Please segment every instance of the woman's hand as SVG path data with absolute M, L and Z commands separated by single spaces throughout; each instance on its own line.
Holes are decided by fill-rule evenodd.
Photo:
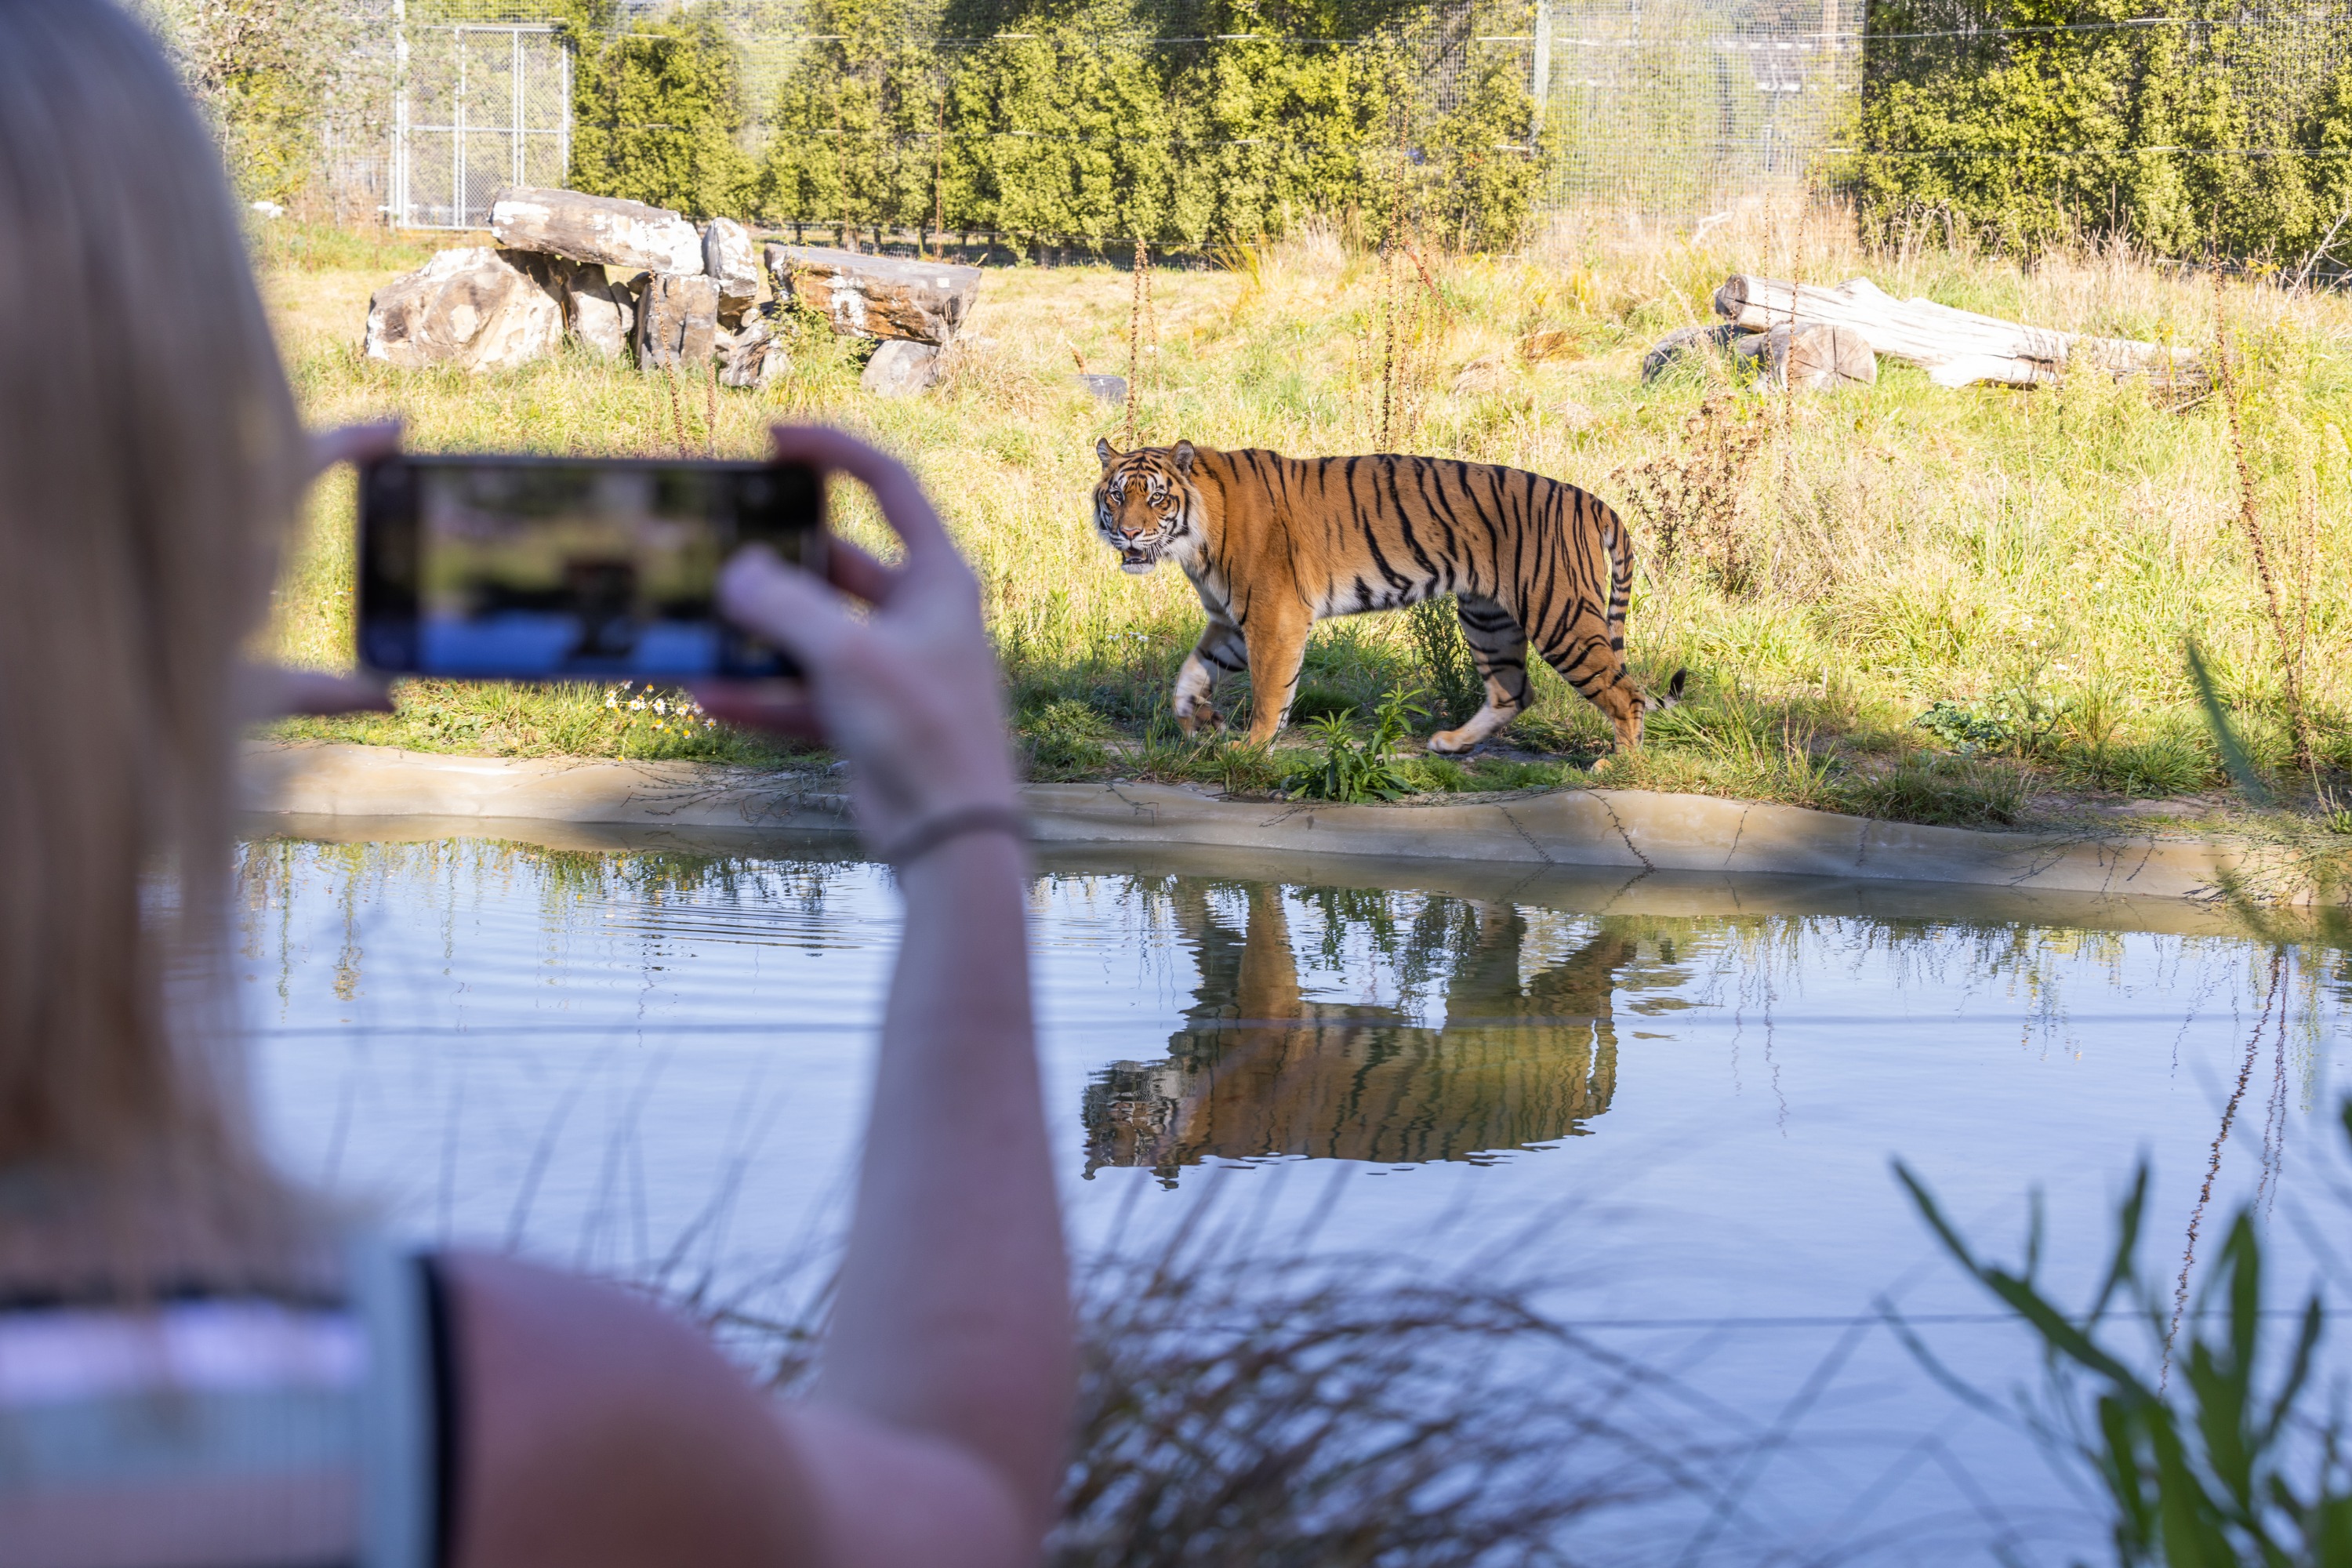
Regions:
M 384 678 L 362 673 L 342 675 L 270 665 L 245 665 L 236 672 L 236 702 L 239 720 L 252 724 L 293 716 L 327 716 L 365 711 L 389 711 L 393 707 Z M 313 480 L 329 468 L 344 461 L 362 463 L 399 451 L 402 426 L 395 420 L 316 432 L 310 438 Z
M 905 548 L 904 563 L 891 568 L 838 537 L 826 542 L 827 575 L 836 592 L 757 546 L 740 552 L 721 574 L 719 600 L 728 618 L 793 656 L 804 672 L 805 694 L 784 700 L 761 697 L 754 687 L 722 684 L 699 685 L 695 694 L 710 713 L 727 720 L 822 741 L 851 763 L 853 810 L 869 845 L 882 848 L 950 813 L 980 808 L 1011 810 L 1017 796 L 997 664 L 982 625 L 977 584 L 913 475 L 897 460 L 845 434 L 828 428 L 783 426 L 774 431 L 774 457 L 856 479 L 869 487 Z M 844 593 L 873 605 L 868 616 L 852 614 Z

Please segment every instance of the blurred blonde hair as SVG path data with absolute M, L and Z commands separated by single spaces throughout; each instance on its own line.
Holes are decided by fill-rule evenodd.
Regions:
M 212 142 L 153 40 L 110 0 L 0 0 L 0 1278 L 109 1288 L 214 1277 L 285 1261 L 300 1207 L 269 1171 L 250 1134 L 224 973 L 237 653 L 266 607 L 278 535 L 308 478 L 302 431 L 248 267 L 237 215 Z

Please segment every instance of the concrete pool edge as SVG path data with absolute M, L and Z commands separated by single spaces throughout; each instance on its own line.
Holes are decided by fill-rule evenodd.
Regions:
M 1225 800 L 1188 786 L 1117 783 L 1027 785 L 1023 793 L 1041 842 L 1191 846 L 1645 871 L 1724 872 L 1933 882 L 2112 896 L 2213 899 L 2232 880 L 2287 901 L 2308 896 L 2308 882 L 2293 856 L 2275 846 L 2142 835 L 2000 833 L 1895 823 L 1709 796 L 1587 789 L 1469 803 L 1366 806 Z M 845 831 L 847 805 L 837 777 L 824 773 L 785 773 L 704 763 L 461 756 L 338 743 L 250 742 L 243 753 L 245 809 L 260 816 L 475 818 L 726 828 Z

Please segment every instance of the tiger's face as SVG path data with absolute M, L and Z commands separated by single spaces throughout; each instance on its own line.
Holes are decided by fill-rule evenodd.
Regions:
M 1104 471 L 1094 491 L 1095 526 L 1107 543 L 1119 554 L 1121 570 L 1133 574 L 1148 574 L 1164 555 L 1187 555 L 1201 539 L 1199 492 L 1190 479 L 1195 453 L 1190 442 L 1180 441 L 1171 448 L 1141 447 L 1122 455 L 1103 437 L 1096 448 Z

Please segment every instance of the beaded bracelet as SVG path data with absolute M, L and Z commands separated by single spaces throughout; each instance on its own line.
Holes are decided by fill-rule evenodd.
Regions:
M 886 849 L 878 852 L 878 858 L 900 870 L 952 838 L 973 833 L 1003 833 L 1023 843 L 1030 837 L 1027 820 L 1020 811 L 1007 806 L 982 805 L 950 810 L 917 824 Z

